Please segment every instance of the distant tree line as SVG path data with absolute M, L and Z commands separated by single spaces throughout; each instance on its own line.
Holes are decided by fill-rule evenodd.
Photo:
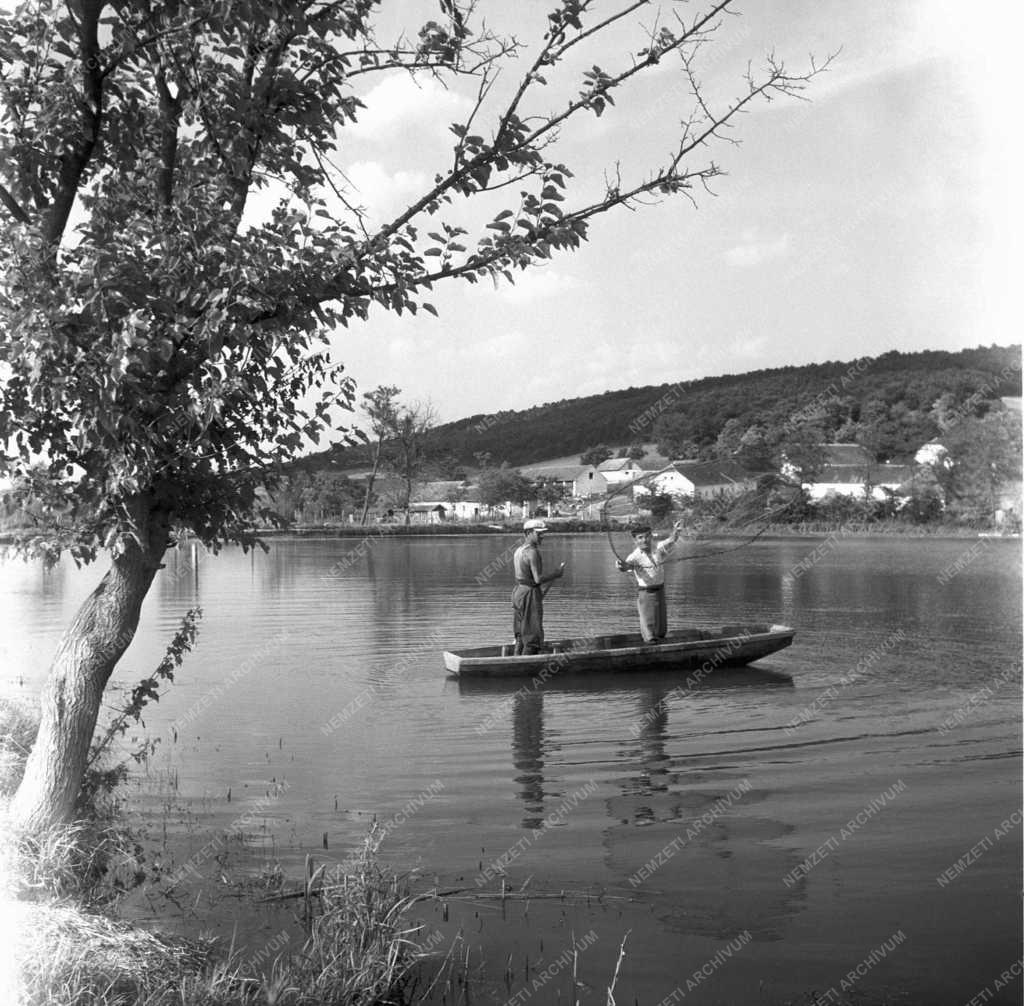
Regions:
M 878 461 L 908 461 L 922 444 L 942 434 L 945 414 L 984 416 L 1001 397 L 1021 395 L 1020 348 L 991 346 L 959 351 L 889 352 L 876 358 L 769 369 L 675 384 L 628 389 L 485 416 L 477 415 L 435 427 L 426 442 L 435 457 L 448 456 L 461 466 L 474 467 L 474 456 L 483 452 L 517 467 L 553 457 L 582 455 L 596 445 L 654 443 L 661 454 L 676 458 L 710 459 L 741 450 L 751 462 L 765 462 L 784 442 L 853 442 L 863 445 Z M 327 453 L 345 466 L 364 462 L 355 450 Z
M 462 480 L 472 473 L 484 507 L 530 498 L 553 508 L 563 498 L 560 488 L 523 478 L 516 466 L 576 452 L 580 463 L 597 465 L 612 457 L 643 458 L 647 442 L 669 458 L 734 460 L 753 472 L 776 472 L 786 462 L 798 481 L 815 481 L 825 462 L 823 443 L 856 443 L 877 461 L 910 462 L 922 444 L 939 440 L 947 452 L 937 463 L 918 467 L 912 481 L 902 489 L 901 519 L 923 522 L 944 519 L 983 525 L 997 508 L 1002 487 L 1020 477 L 1020 422 L 1004 410 L 1000 396 L 1020 396 L 1020 348 L 983 347 L 959 352 L 886 353 L 879 358 L 768 370 L 660 387 L 634 389 L 567 401 L 431 427 L 430 417 L 401 407 L 396 388 L 379 388 L 363 397 L 372 421 L 366 448 L 312 456 L 301 462 L 308 472 L 341 465 L 366 464 L 371 470 L 362 508 L 378 502 L 372 482 L 379 471 L 396 475 L 404 466 L 403 489 L 392 502 L 405 511 L 418 483 L 430 479 Z M 355 489 L 333 478 L 324 481 L 325 490 L 299 484 L 293 491 L 315 500 L 326 514 L 344 508 Z M 806 502 L 788 510 L 786 519 L 842 519 L 857 501 Z M 860 501 L 857 519 L 884 519 L 897 513 L 894 501 Z M 399 416 L 413 434 L 404 447 Z
M 737 461 L 753 473 L 777 472 L 787 464 L 795 482 L 815 482 L 825 465 L 824 443 L 858 443 L 878 460 L 910 461 L 923 443 L 936 440 L 944 450 L 928 464 L 918 465 L 896 500 L 796 500 L 778 519 L 785 522 L 901 519 L 915 523 L 942 521 L 988 527 L 1006 486 L 1021 479 L 1021 417 L 1006 410 L 999 396 L 1020 394 L 1020 351 L 993 347 L 958 353 L 889 353 L 875 360 L 774 370 L 676 385 L 657 397 L 658 388 L 644 389 L 646 432 L 664 457 Z M 388 509 L 408 523 L 410 505 L 429 480 L 463 483 L 471 476 L 484 509 L 529 500 L 551 512 L 569 503 L 562 485 L 525 477 L 516 466 L 524 448 L 499 437 L 493 450 L 476 449 L 466 464 L 459 453 L 458 424 L 435 425 L 430 405 L 402 403 L 400 388 L 382 385 L 361 397 L 368 428 L 361 434 L 365 446 L 307 456 L 269 481 L 268 507 L 289 523 L 364 523 Z M 577 455 L 581 464 L 597 465 L 613 457 L 640 459 L 646 454 L 643 440 L 634 437 L 622 448 L 594 440 L 602 418 L 638 399 L 634 390 L 499 415 L 476 436 L 483 441 L 509 429 L 543 429 L 546 440 L 524 460 L 532 463 L 556 455 L 567 432 L 551 416 L 576 417 L 594 407 L 595 423 L 580 434 L 588 445 Z M 3 500 L 0 528 L 14 528 L 43 519 L 48 505 L 37 489 L 16 484 Z M 445 487 L 442 501 L 452 505 L 466 495 L 462 485 Z M 338 471 L 341 466 L 365 467 L 366 478 L 352 479 Z M 648 501 L 654 511 L 671 509 L 673 502 L 656 495 Z M 35 499 L 29 508 L 21 505 L 27 495 Z

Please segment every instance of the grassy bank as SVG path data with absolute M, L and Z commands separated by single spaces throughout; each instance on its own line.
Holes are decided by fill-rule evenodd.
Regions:
M 404 1002 L 414 970 L 422 958 L 419 929 L 408 922 L 407 911 L 416 900 L 403 882 L 380 865 L 376 854 L 381 835 L 371 830 L 362 846 L 339 867 L 314 872 L 305 882 L 303 925 L 282 931 L 261 947 L 240 951 L 209 940 L 175 937 L 130 926 L 117 918 L 118 901 L 132 886 L 154 882 L 147 873 L 141 847 L 123 823 L 116 799 L 101 799 L 95 787 L 78 808 L 80 820 L 31 837 L 18 833 L 7 816 L 7 805 L 22 776 L 25 760 L 36 731 L 35 719 L 18 706 L 0 702 L 0 938 L 4 939 L 7 963 L 0 971 L 0 1002 L 14 1006 L 256 1006 L 312 1006 L 316 1004 L 375 1004 Z M 250 889 L 246 896 L 256 899 L 261 893 Z

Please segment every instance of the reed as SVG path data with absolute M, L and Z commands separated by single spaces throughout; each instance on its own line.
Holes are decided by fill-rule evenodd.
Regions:
M 84 907 L 80 898 L 52 896 L 59 887 L 79 892 L 73 871 L 89 861 L 87 847 L 92 834 L 82 827 L 70 827 L 23 851 L 6 875 L 19 878 L 13 889 L 4 893 L 1 908 L 8 931 L 16 936 L 7 948 L 15 965 L 11 994 L 3 1001 L 16 1006 L 313 1006 L 317 1004 L 378 1004 L 402 1002 L 412 968 L 422 956 L 417 943 L 418 927 L 409 924 L 404 915 L 414 901 L 400 879 L 379 865 L 376 854 L 383 834 L 372 828 L 358 853 L 347 860 L 343 868 L 310 870 L 305 893 L 311 913 L 307 938 L 296 952 L 259 962 L 244 959 L 234 947 L 223 953 L 213 941 L 173 938 L 140 930 Z
M 381 866 L 376 855 L 385 833 L 373 826 L 358 851 L 337 868 L 307 866 L 303 895 L 308 934 L 298 952 L 257 963 L 246 960 L 232 947 L 224 954 L 212 941 L 171 938 L 134 928 L 105 915 L 123 892 L 143 878 L 140 848 L 119 818 L 119 805 L 106 785 L 89 787 L 77 821 L 26 836 L 12 829 L 5 808 L 23 775 L 24 763 L 36 735 L 37 720 L 21 707 L 0 702 L 0 938 L 13 973 L 0 972 L 0 1000 L 7 1006 L 312 1006 L 316 1004 L 371 1004 L 399 1002 L 412 967 L 421 956 L 416 941 L 417 930 L 403 916 L 415 900 L 399 879 Z

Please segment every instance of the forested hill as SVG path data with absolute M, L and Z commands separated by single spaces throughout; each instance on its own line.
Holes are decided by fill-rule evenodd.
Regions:
M 779 368 L 641 388 L 633 388 L 535 406 L 527 410 L 474 416 L 439 426 L 430 435 L 430 454 L 473 467 L 476 455 L 487 451 L 495 464 L 506 461 L 513 466 L 579 453 L 600 442 L 616 447 L 638 441 L 660 443 L 672 457 L 712 454 L 723 433 L 739 438 L 752 429 L 772 443 L 800 427 L 826 441 L 862 443 L 881 460 L 910 458 L 919 446 L 939 434 L 941 412 L 983 412 L 993 398 L 1021 395 L 1021 347 L 989 347 L 959 351 L 889 352 L 878 357 Z M 353 449 L 331 455 L 340 464 L 359 464 L 359 455 Z

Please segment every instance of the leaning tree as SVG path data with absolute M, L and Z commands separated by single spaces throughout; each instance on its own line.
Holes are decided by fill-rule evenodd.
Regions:
M 728 15 L 731 0 L 709 3 L 701 13 L 667 0 L 658 16 L 647 0 L 553 0 L 531 43 L 476 26 L 486 0 L 440 0 L 435 20 L 382 34 L 393 9 L 374 0 L 139 0 L 31 0 L 0 16 L 0 327 L 0 477 L 15 486 L 40 523 L 15 544 L 26 555 L 88 563 L 105 554 L 110 566 L 59 642 L 42 699 L 41 728 L 11 812 L 29 830 L 71 816 L 105 684 L 136 630 L 141 606 L 175 532 L 188 531 L 210 547 L 257 543 L 258 488 L 285 461 L 330 430 L 355 390 L 328 357 L 328 339 L 339 327 L 365 321 L 372 306 L 400 313 L 434 309 L 424 298 L 441 281 L 495 278 L 580 246 L 597 214 L 674 194 L 692 197 L 721 170 L 711 158 L 713 145 L 752 102 L 801 91 L 821 66 L 795 75 L 769 55 L 761 73 L 749 72 L 737 98 L 717 105 L 697 80 L 700 53 Z M 380 226 L 361 210 L 344 174 L 342 139 L 363 110 L 369 82 L 393 73 L 432 74 L 475 95 L 469 116 L 451 124 L 451 153 L 416 200 Z M 642 118 L 668 148 L 665 158 L 632 179 L 613 166 L 601 191 L 591 197 L 559 156 L 559 132 L 571 119 L 603 113 L 668 59 L 676 62 L 694 98 L 684 117 L 664 102 Z M 632 22 L 643 36 L 615 59 L 604 40 Z M 474 231 L 465 200 L 486 213 Z M 588 51 L 607 65 L 579 69 Z

